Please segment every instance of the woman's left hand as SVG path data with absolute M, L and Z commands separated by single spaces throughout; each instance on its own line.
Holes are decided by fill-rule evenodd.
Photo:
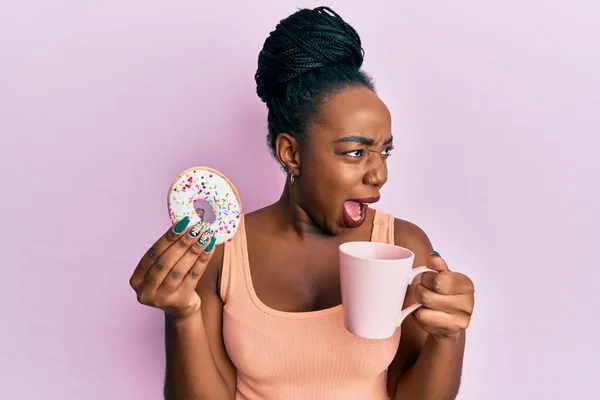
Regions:
M 460 273 L 450 271 L 446 263 L 435 250 L 427 259 L 427 266 L 439 273 L 427 272 L 421 275 L 420 283 L 416 283 L 414 290 L 415 300 L 423 305 L 412 314 L 421 328 L 433 336 L 440 339 L 457 337 L 469 326 L 474 306 L 474 285 L 470 278 Z

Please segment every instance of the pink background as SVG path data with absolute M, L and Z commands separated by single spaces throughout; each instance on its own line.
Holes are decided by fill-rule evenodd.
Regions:
M 253 76 L 261 44 L 276 22 L 302 6 L 315 6 L 319 3 L 283 1 L 42 1 L 23 0 L 5 3 L 0 10 L 0 116 L 2 248 L 0 355 L 0 399 L 160 399 L 164 365 L 161 312 L 138 305 L 127 279 L 143 251 L 167 228 L 166 191 L 171 180 L 181 169 L 206 163 L 226 173 L 239 187 L 247 212 L 277 199 L 283 178 L 265 148 L 266 110 L 255 94 Z M 597 382 L 600 371 L 598 265 L 600 106 L 599 3 L 592 1 L 423 1 L 337 0 L 329 3 L 360 31 L 366 51 L 365 68 L 376 77 L 380 94 L 392 110 L 397 144 L 380 208 L 420 224 L 453 268 L 471 276 L 477 287 L 476 313 L 470 329 L 460 400 L 600 399 Z

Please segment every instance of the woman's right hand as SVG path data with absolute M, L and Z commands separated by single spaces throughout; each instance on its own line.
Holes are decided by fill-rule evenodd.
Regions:
M 146 253 L 139 262 L 130 279 L 130 285 L 136 291 L 138 301 L 142 304 L 161 309 L 176 319 L 184 319 L 200 311 L 200 298 L 195 290 L 198 282 L 205 270 L 208 263 L 212 256 L 215 242 L 214 233 L 202 222 L 188 229 L 189 218 L 185 217 L 163 235 Z

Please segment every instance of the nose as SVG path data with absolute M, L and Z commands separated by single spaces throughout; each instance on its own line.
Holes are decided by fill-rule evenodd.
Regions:
M 381 188 L 387 180 L 387 165 L 385 160 L 378 154 L 373 154 L 369 161 L 367 172 L 365 173 L 363 181 L 367 185 L 373 186 L 377 188 Z

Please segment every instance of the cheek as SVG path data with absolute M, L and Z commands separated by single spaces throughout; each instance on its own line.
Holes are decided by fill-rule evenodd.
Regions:
M 364 175 L 364 169 L 361 163 L 357 162 L 353 163 L 347 163 L 341 162 L 336 166 L 333 179 L 336 179 L 337 185 L 347 191 L 351 191 L 357 187 L 361 185 Z
M 307 177 L 310 180 L 309 185 L 322 187 L 324 185 L 336 184 L 338 179 L 337 180 L 338 172 L 337 173 L 338 166 L 337 157 L 319 152 L 311 152 L 304 155 L 302 161 L 302 175 Z
M 303 163 L 302 174 L 305 181 L 302 189 L 313 192 L 307 196 L 319 202 L 321 207 L 329 208 L 329 206 L 338 207 L 340 202 L 347 200 L 348 196 L 355 195 L 356 191 L 355 189 L 361 185 L 364 173 L 363 169 L 359 163 L 352 163 L 344 162 L 343 158 L 337 155 L 324 152 L 311 152 L 303 157 Z
M 342 162 L 340 157 L 334 156 L 336 157 L 329 157 L 325 160 L 319 160 L 310 166 L 310 174 L 313 179 L 321 185 L 326 185 L 330 190 L 353 186 L 353 182 L 357 180 L 360 168 L 359 167 Z
M 356 188 L 360 186 L 362 180 L 358 167 L 341 163 L 334 168 L 327 169 L 322 171 L 314 177 L 314 190 L 318 191 L 316 196 L 321 204 L 325 208 L 333 208 L 338 209 L 342 203 L 346 201 L 349 197 L 357 195 Z
M 318 166 L 313 164 L 310 168 L 303 168 L 302 175 L 302 182 L 301 186 L 303 198 L 312 203 L 311 207 L 317 209 L 328 209 L 340 200 L 338 198 L 343 191 L 342 186 L 342 182 L 339 178 L 339 173 L 332 168 L 314 168 Z

